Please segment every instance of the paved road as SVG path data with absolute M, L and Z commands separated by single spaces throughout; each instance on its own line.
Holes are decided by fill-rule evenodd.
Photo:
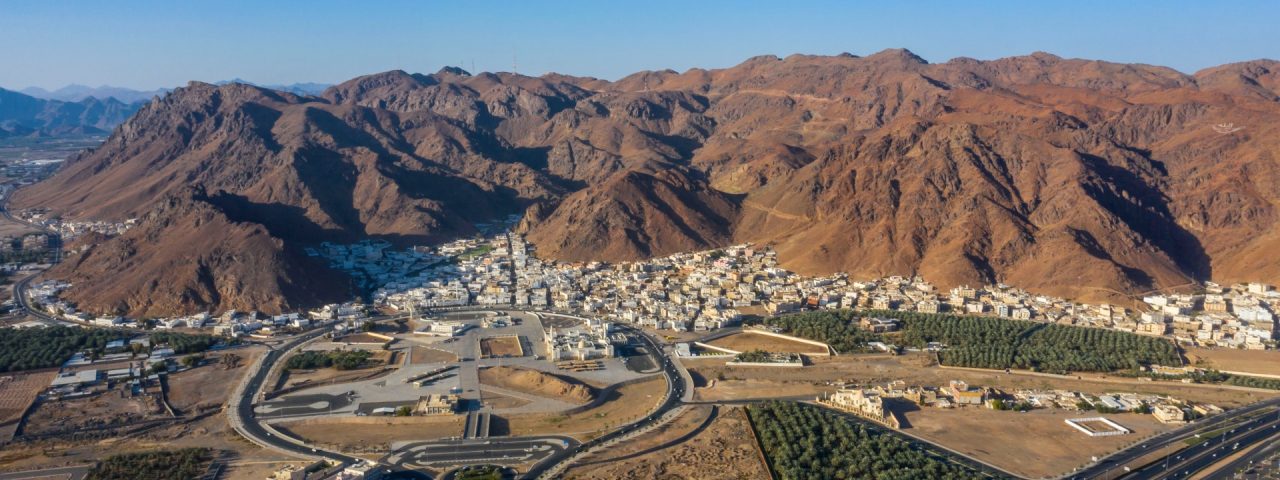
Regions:
M 553 436 L 540 436 L 536 437 L 519 437 L 485 440 L 415 442 L 400 446 L 387 456 L 382 461 L 398 469 L 419 470 L 430 468 L 439 468 L 458 465 L 499 464 L 515 464 L 542 460 L 577 446 L 578 442 L 569 437 Z
M 1145 479 L 1181 479 L 1188 478 L 1236 453 L 1241 449 L 1246 449 L 1260 442 L 1280 436 L 1280 420 L 1274 415 L 1266 415 L 1260 418 L 1253 419 L 1233 428 L 1227 433 L 1198 445 L 1188 447 L 1164 461 L 1155 462 L 1122 478 Z
M 1240 422 L 1243 417 L 1263 410 L 1280 406 L 1280 398 L 1274 398 L 1229 411 L 1158 435 L 1101 459 L 1099 463 L 1079 471 L 1064 475 L 1060 478 L 1083 479 L 1115 475 L 1121 473 L 1126 466 L 1153 451 L 1184 442 L 1198 433 L 1212 431 L 1230 424 Z
M 268 431 L 254 414 L 254 401 L 260 394 L 273 365 L 280 360 L 283 353 L 302 343 L 328 332 L 331 328 L 323 328 L 294 338 L 279 348 L 275 348 L 265 353 L 256 371 L 252 373 L 239 395 L 233 402 L 231 424 L 238 432 L 255 443 L 280 451 L 300 456 L 304 458 L 325 457 L 345 463 L 355 463 L 358 459 L 344 454 L 305 446 L 282 438 Z
M 641 338 L 657 358 L 668 382 L 668 391 L 663 403 L 649 415 L 632 423 L 566 451 L 551 456 L 548 460 L 536 465 L 521 477 L 526 478 L 539 478 L 543 475 L 554 472 L 556 468 L 575 460 L 578 454 L 589 451 L 591 448 L 617 440 L 660 420 L 664 414 L 681 404 L 681 398 L 687 388 L 691 388 L 691 385 L 686 385 L 677 368 L 658 343 L 647 333 L 627 325 L 617 325 L 618 328 Z
M 62 467 L 56 468 L 6 473 L 0 473 L 0 480 L 26 480 L 30 479 L 51 480 L 80 480 L 86 477 L 91 467 L 90 465 L 82 465 L 80 466 Z
M 61 318 L 53 316 L 33 308 L 29 302 L 25 293 L 30 283 L 39 273 L 34 273 L 15 283 L 12 292 L 15 304 L 36 318 L 39 322 L 51 325 L 73 325 L 73 323 Z M 7 208 L 7 198 L 0 199 L 0 215 L 10 221 L 26 225 L 39 230 L 48 235 L 51 249 L 55 252 L 52 263 L 56 264 L 61 261 L 62 249 L 61 238 L 59 234 L 42 225 L 26 221 L 13 216 Z
M 1260 466 L 1270 458 L 1280 453 L 1280 432 L 1259 442 L 1261 446 L 1248 454 L 1219 467 L 1217 471 L 1208 476 L 1208 480 L 1226 480 L 1236 478 L 1236 473 L 1245 471 L 1254 466 Z M 1273 466 L 1280 462 L 1272 460 L 1271 465 Z

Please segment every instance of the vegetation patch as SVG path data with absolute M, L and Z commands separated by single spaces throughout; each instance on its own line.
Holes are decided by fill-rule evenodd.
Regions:
M 90 329 L 75 327 L 54 326 L 43 328 L 0 328 L 0 372 L 16 371 L 56 367 L 66 362 L 77 352 L 87 350 L 101 352 L 109 342 L 130 337 L 128 333 L 116 330 Z
M 189 448 L 187 449 L 121 454 L 108 457 L 94 466 L 87 475 L 86 480 L 183 480 L 197 478 L 203 474 L 212 458 L 211 451 L 205 448 Z
M 332 367 L 338 370 L 352 370 L 362 368 L 366 365 L 372 355 L 369 351 L 357 350 L 348 351 L 344 350 L 334 350 L 330 351 L 304 351 L 290 357 L 286 364 L 286 369 L 293 370 L 299 369 L 306 370 Z
M 887 479 L 945 478 L 951 479 L 986 478 L 982 473 L 925 449 L 923 445 L 911 442 L 822 408 L 794 402 L 767 402 L 748 407 L 748 414 L 775 478 L 784 480 L 801 479 L 850 479 L 854 478 Z
M 760 324 L 780 328 L 782 332 L 794 336 L 826 343 L 840 353 L 844 353 L 867 350 L 866 343 L 879 340 L 880 336 L 860 328 L 856 323 L 857 316 L 852 310 L 840 310 L 836 311 L 818 311 L 773 317 L 747 322 L 753 324 Z

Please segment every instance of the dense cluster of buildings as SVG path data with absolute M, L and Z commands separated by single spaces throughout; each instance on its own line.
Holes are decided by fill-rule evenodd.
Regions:
M 1036 295 L 1003 284 L 976 288 L 964 286 L 942 291 L 920 278 L 894 276 L 857 282 L 842 274 L 808 278 L 781 268 L 772 248 L 743 244 L 710 251 L 683 253 L 642 261 L 611 264 L 599 262 L 569 263 L 538 259 L 534 248 L 518 234 L 506 232 L 487 237 L 457 240 L 440 246 L 398 250 L 381 241 L 366 241 L 351 245 L 325 243 L 307 253 L 328 259 L 332 265 L 353 275 L 375 304 L 416 311 L 473 305 L 516 306 L 589 314 L 609 321 L 676 331 L 707 331 L 735 324 L 748 314 L 777 314 L 810 309 L 852 308 L 998 316 L 1006 318 L 1121 330 L 1143 334 L 1169 336 L 1190 344 L 1260 349 L 1275 347 L 1277 332 L 1274 312 L 1280 307 L 1280 293 L 1263 284 L 1221 286 L 1210 282 L 1200 294 L 1146 296 L 1143 311 L 1114 305 L 1078 303 L 1043 295 Z M 864 328 L 887 331 L 895 327 L 888 321 Z
M 579 360 L 588 360 L 614 357 L 615 353 L 614 343 L 623 340 L 619 338 L 613 338 L 612 325 L 608 322 L 592 319 L 581 325 L 567 328 L 561 328 L 549 327 L 544 337 L 545 346 L 551 361 Z

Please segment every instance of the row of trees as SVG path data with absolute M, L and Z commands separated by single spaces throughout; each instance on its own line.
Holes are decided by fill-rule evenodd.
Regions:
M 110 341 L 132 338 L 135 334 L 126 331 L 106 329 L 91 329 L 79 327 L 54 326 L 43 328 L 0 328 L 0 372 L 16 371 L 56 367 L 62 365 L 77 352 L 88 351 L 93 356 L 100 355 Z M 173 332 L 155 332 L 149 334 L 152 345 L 169 344 L 179 355 L 206 351 L 220 340 L 210 335 L 195 335 Z M 135 346 L 132 353 L 145 353 L 143 347 Z
M 128 334 L 122 331 L 55 326 L 43 328 L 0 328 L 0 372 L 4 372 L 57 367 L 69 360 L 75 353 L 83 350 L 100 351 L 111 341 L 127 338 Z
M 203 352 L 207 350 L 219 342 L 220 339 L 211 335 L 203 334 L 187 334 L 175 332 L 155 332 L 150 334 L 150 337 L 152 345 L 167 345 L 174 350 L 176 354 L 183 354 Z
M 1275 390 L 1280 390 L 1280 379 L 1263 378 L 1238 375 L 1229 375 L 1225 381 L 1226 384 L 1246 387 L 1270 389 Z
M 748 407 L 748 414 L 775 477 L 784 480 L 871 479 L 901 479 L 946 478 L 951 479 L 984 478 L 982 474 L 968 467 L 927 451 L 922 446 L 819 407 L 800 403 L 772 401 Z
M 315 369 L 332 367 L 338 370 L 352 370 L 362 368 L 371 356 L 370 352 L 359 350 L 348 351 L 342 350 L 333 350 L 328 352 L 316 351 L 307 351 L 301 352 L 289 358 L 286 364 L 286 369 Z
M 1118 331 L 996 318 L 892 311 L 878 311 L 873 315 L 895 318 L 902 322 L 902 331 L 899 341 L 905 345 L 922 347 L 931 341 L 947 345 L 940 355 L 941 362 L 947 365 L 993 369 L 1016 368 L 1059 373 L 1078 371 L 1106 372 L 1139 368 L 1144 365 L 1182 365 L 1181 357 L 1175 345 L 1166 339 Z
M 826 343 L 841 353 L 865 350 L 868 342 L 878 340 L 879 336 L 858 327 L 855 312 L 848 310 L 838 310 L 836 311 L 815 311 L 767 318 L 751 322 L 780 328 L 789 334 Z
M 87 475 L 86 480 L 181 480 L 198 478 L 203 474 L 212 458 L 211 451 L 206 448 L 189 448 L 185 449 L 121 454 L 108 457 L 94 466 Z

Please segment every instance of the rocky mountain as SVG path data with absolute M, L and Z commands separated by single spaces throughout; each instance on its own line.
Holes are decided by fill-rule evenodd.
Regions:
M 243 255 L 225 259 L 218 269 L 234 271 L 253 259 L 272 258 L 271 276 L 235 275 L 237 282 L 201 282 L 196 276 L 166 276 L 164 290 L 139 287 L 175 263 L 178 252 L 211 259 L 219 244 L 178 244 L 195 229 L 186 222 L 151 222 L 146 242 L 131 235 L 103 242 L 58 275 L 86 273 L 75 286 L 81 304 L 147 315 L 206 306 L 270 309 L 318 300 L 298 294 L 299 272 L 319 272 L 288 253 L 301 244 L 375 236 L 401 242 L 429 242 L 473 232 L 471 224 L 508 213 L 527 212 L 521 227 L 545 256 L 568 260 L 628 260 L 746 241 L 775 244 L 785 265 L 805 273 L 844 271 L 860 276 L 918 273 L 943 286 L 1001 281 L 1049 294 L 1086 299 L 1115 298 L 1206 279 L 1280 281 L 1280 249 L 1278 139 L 1280 64 L 1267 60 L 1225 65 L 1188 75 L 1162 67 L 1059 58 L 1045 53 L 988 61 L 961 58 L 934 65 L 903 49 L 870 55 L 756 57 L 727 69 L 641 72 L 613 82 L 557 75 L 472 74 L 452 67 L 427 76 L 396 71 L 356 78 L 310 97 L 242 85 L 193 84 L 144 107 L 98 148 L 70 160 L 57 175 L 14 196 L 17 206 L 44 206 L 76 218 L 165 218 L 166 199 L 190 197 L 242 239 Z M 94 290 L 94 279 L 136 257 L 161 256 L 131 263 L 129 290 Z M 210 194 L 188 194 L 190 185 Z
M 120 102 L 128 104 L 148 101 L 157 96 L 164 96 L 170 89 L 140 90 L 109 86 L 90 87 L 85 85 L 72 84 L 52 91 L 37 87 L 30 87 L 20 90 L 21 93 L 40 99 L 55 100 L 66 102 L 78 102 L 89 98 L 106 99 L 113 98 Z
M 94 98 L 87 98 L 74 102 L 38 99 L 18 92 L 0 89 L 0 136 L 40 134 L 56 135 L 61 134 L 105 134 L 133 114 L 142 104 L 126 104 L 112 98 L 101 100 Z

